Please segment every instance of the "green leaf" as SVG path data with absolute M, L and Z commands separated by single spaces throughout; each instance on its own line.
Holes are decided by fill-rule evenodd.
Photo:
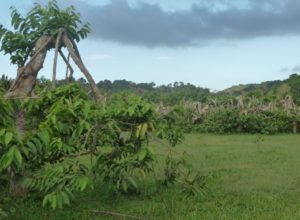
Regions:
M 4 142 L 6 146 L 10 143 L 13 137 L 13 134 L 11 132 L 7 132 L 5 135 L 5 139 Z
M 138 125 L 137 129 L 136 127 L 135 137 L 138 138 L 140 137 L 140 133 L 142 128 L 142 125 Z
M 138 187 L 136 183 L 132 177 L 128 177 L 129 182 L 130 182 L 135 189 L 138 189 Z
M 70 199 L 67 193 L 66 193 L 62 191 L 61 194 L 62 199 L 64 203 L 65 204 L 70 205 Z
M 19 150 L 15 145 L 14 148 L 14 158 L 17 166 L 20 167 L 22 165 L 23 159 L 21 154 Z
M 63 204 L 63 199 L 60 193 L 56 195 L 57 202 L 57 206 L 60 210 L 61 209 L 64 203 Z
M 57 207 L 57 196 L 54 194 L 52 194 L 50 198 L 51 207 L 54 209 Z
M 81 176 L 79 180 L 79 187 L 80 191 L 86 190 L 85 189 L 87 186 L 89 182 L 89 178 L 85 176 Z
M 28 143 L 27 141 L 27 145 L 32 153 L 35 154 L 37 153 L 37 151 L 36 147 L 34 143 L 29 141 Z
M 47 145 L 45 146 L 49 145 L 50 141 L 50 137 L 48 132 L 44 130 L 44 131 L 41 132 L 37 134 L 40 139 L 42 140 L 43 144 Z
M 14 155 L 14 147 L 11 147 L 2 157 L 0 161 L 0 171 L 6 168 L 11 165 L 12 161 L 13 163 Z
M 122 187 L 124 192 L 127 192 L 128 191 L 128 187 L 126 181 L 123 180 L 122 183 Z
M 50 200 L 50 198 L 52 194 L 47 194 L 44 198 L 42 204 L 44 208 Z
M 138 160 L 140 161 L 145 160 L 143 159 L 147 156 L 148 152 L 146 148 L 142 148 L 138 156 Z
M 1 129 L 0 132 L 0 136 L 4 135 L 6 130 L 5 129 Z
M 144 123 L 141 128 L 140 133 L 140 137 L 143 138 L 144 138 L 144 137 L 146 133 L 148 128 L 148 124 L 146 123 Z

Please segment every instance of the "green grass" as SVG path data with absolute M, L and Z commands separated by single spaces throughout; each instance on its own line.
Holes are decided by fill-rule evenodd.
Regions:
M 173 149 L 178 153 L 186 151 L 195 168 L 199 170 L 202 174 L 207 176 L 208 189 L 205 196 L 201 196 L 184 201 L 179 194 L 180 190 L 177 185 L 166 187 L 155 185 L 154 181 L 149 181 L 143 186 L 139 195 L 123 196 L 113 196 L 106 187 L 100 186 L 95 189 L 79 194 L 71 207 L 67 207 L 61 210 L 52 210 L 48 208 L 42 208 L 40 203 L 31 201 L 17 202 L 11 210 L 14 214 L 8 219 L 26 219 L 30 220 L 47 219 L 59 220 L 78 219 L 131 219 L 123 217 L 116 217 L 92 214 L 91 210 L 104 210 L 137 216 L 147 219 L 170 219 L 174 220 L 191 219 L 236 219 L 240 220 L 247 219 L 261 219 L 284 220 L 300 219 L 300 136 L 292 135 L 264 136 L 264 141 L 258 145 L 255 141 L 258 137 L 254 135 L 232 135 L 228 136 L 200 135 L 187 135 L 184 143 Z M 152 143 L 158 153 L 159 170 L 162 169 L 162 159 L 169 149 L 160 143 Z

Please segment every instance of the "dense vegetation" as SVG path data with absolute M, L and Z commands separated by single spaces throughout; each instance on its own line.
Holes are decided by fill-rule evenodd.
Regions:
M 247 96 L 254 96 L 258 98 L 276 99 L 276 98 L 280 99 L 284 98 L 288 95 L 292 97 L 295 103 L 299 105 L 300 103 L 300 75 L 299 75 L 295 73 L 295 74 L 290 75 L 288 79 L 280 81 L 281 80 L 262 82 L 264 83 L 258 84 L 251 84 L 234 86 L 232 87 L 219 92 L 218 95 Z
M 208 102 L 210 97 L 222 101 L 235 97 L 254 97 L 265 101 L 282 100 L 287 96 L 291 96 L 296 104 L 299 105 L 300 89 L 300 75 L 296 74 L 291 74 L 288 79 L 264 82 L 260 84 L 250 84 L 235 86 L 229 88 L 218 92 L 211 92 L 209 89 L 200 87 L 189 83 L 177 82 L 171 83 L 167 85 L 162 85 L 156 86 L 155 83 L 137 83 L 125 80 L 116 80 L 112 81 L 108 80 L 104 80 L 97 83 L 97 85 L 102 92 L 108 96 L 112 94 L 125 91 L 134 93 L 141 96 L 151 102 L 158 103 L 162 102 L 167 105 L 174 105 L 179 103 L 182 101 Z M 88 89 L 87 81 L 83 78 L 76 80 L 79 84 Z M 60 80 L 58 83 L 62 85 L 65 83 L 65 80 Z
M 127 94 L 117 94 L 112 96 L 105 106 L 97 104 L 76 83 L 65 86 L 53 89 L 40 85 L 36 90 L 36 98 L 21 100 L 6 100 L 1 96 L 0 112 L 1 116 L 0 144 L 1 156 L 0 160 L 1 184 L 4 190 L 10 184 L 10 191 L 14 196 L 23 197 L 32 193 L 42 200 L 44 206 L 49 204 L 53 208 L 59 208 L 70 204 L 77 192 L 105 184 L 109 186 L 111 191 L 117 193 L 128 193 L 138 192 L 142 186 L 143 178 L 154 172 L 155 153 L 148 145 L 150 139 L 155 137 L 168 140 L 172 147 L 183 140 L 182 129 L 176 125 L 177 117 L 176 109 L 164 113 L 156 111 L 154 106 L 144 101 L 138 96 Z M 176 165 L 172 158 L 167 157 L 165 176 L 160 182 L 168 185 L 174 183 L 178 177 Z M 16 127 L 20 126 L 14 123 L 13 107 L 21 106 L 26 110 L 25 125 L 22 129 L 23 133 L 18 133 Z M 190 184 L 190 188 L 186 189 L 186 195 L 192 195 L 197 192 L 196 183 L 203 180 L 188 167 L 184 177 L 193 180 Z M 90 158 L 89 163 L 83 163 L 81 159 L 84 155 Z M 7 169 L 13 170 L 13 176 L 8 175 L 3 171 Z
M 107 96 L 109 96 L 115 93 L 126 92 L 130 92 L 143 97 L 150 102 L 159 103 L 163 103 L 167 105 L 173 105 L 178 104 L 182 101 L 192 101 L 206 103 L 212 98 L 222 102 L 231 98 L 240 96 L 245 97 L 254 97 L 266 101 L 280 100 L 284 99 L 288 96 L 292 97 L 295 104 L 299 105 L 300 89 L 300 75 L 296 74 L 291 74 L 288 79 L 280 81 L 280 80 L 264 82 L 260 84 L 251 84 L 235 86 L 229 88 L 215 93 L 206 88 L 199 87 L 189 83 L 175 82 L 172 84 L 156 86 L 155 83 L 136 83 L 125 80 L 116 80 L 112 81 L 108 80 L 99 81 L 97 85 L 101 92 Z M 63 80 L 58 80 L 57 85 L 64 85 L 68 82 L 77 82 L 84 88 L 89 89 L 88 82 L 83 78 L 76 79 Z M 12 80 L 3 74 L 0 80 L 0 88 L 8 89 L 9 85 Z M 48 81 L 44 78 L 37 80 L 40 82 Z
M 172 84 L 157 86 L 153 83 L 136 83 L 124 80 L 116 80 L 112 82 L 108 80 L 103 80 L 105 81 L 101 81 L 97 84 L 101 91 L 108 95 L 113 93 L 125 91 L 129 91 L 139 95 L 151 102 L 158 103 L 162 102 L 169 105 L 173 105 L 177 104 L 182 100 L 188 100 L 195 101 L 206 102 L 208 97 L 210 93 L 209 89 L 198 87 L 189 83 L 186 84 L 182 82 L 176 82 Z
M 178 122 L 183 130 L 188 133 L 192 132 L 211 133 L 260 133 L 265 134 L 288 133 L 299 133 L 300 109 L 297 103 L 299 89 L 300 75 L 293 74 L 288 80 L 282 81 L 280 85 L 278 80 L 268 92 L 269 96 L 258 92 L 259 90 L 245 92 L 244 95 L 237 96 L 233 95 L 225 95 L 226 90 L 222 93 L 212 93 L 207 90 L 190 84 L 176 83 L 172 85 L 155 87 L 153 83 L 146 83 L 138 84 L 122 80 L 112 82 L 107 80 L 98 83 L 99 89 L 105 94 L 108 101 L 116 95 L 129 94 L 137 96 L 146 102 L 150 103 L 161 112 L 167 112 L 171 109 L 175 108 L 177 112 Z M 7 89 L 12 81 L 3 75 L 0 83 L 2 90 Z M 84 91 L 89 91 L 89 87 L 84 79 L 72 80 L 78 83 Z M 38 84 L 41 86 L 52 83 L 45 79 L 40 79 Z M 287 81 L 290 85 L 284 94 L 280 88 L 286 87 Z M 57 83 L 59 85 L 65 85 L 67 81 L 62 80 Z M 260 85 L 265 85 L 265 82 Z

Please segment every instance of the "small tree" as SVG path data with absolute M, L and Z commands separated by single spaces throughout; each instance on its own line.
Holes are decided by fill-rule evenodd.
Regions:
M 36 3 L 32 10 L 30 10 L 24 18 L 15 7 L 11 7 L 11 20 L 12 30 L 8 30 L 2 25 L 0 25 L 0 40 L 1 44 L 0 51 L 10 55 L 11 63 L 18 65 L 17 75 L 15 80 L 10 86 L 6 94 L 6 98 L 16 98 L 30 96 L 35 86 L 38 73 L 42 68 L 48 51 L 55 48 L 55 53 L 53 65 L 53 85 L 56 80 L 56 72 L 58 53 L 61 56 L 72 73 L 72 69 L 68 58 L 71 57 L 75 63 L 84 74 L 90 84 L 96 99 L 100 100 L 100 93 L 92 77 L 83 62 L 77 47 L 76 43 L 85 38 L 90 31 L 89 23 L 82 24 L 80 14 L 76 13 L 73 6 L 63 9 L 59 9 L 56 0 L 49 0 L 48 4 L 44 7 Z M 25 130 L 25 110 L 21 107 L 14 112 L 14 120 L 18 133 L 22 137 Z M 11 188 L 15 188 L 16 180 L 15 169 L 8 168 L 8 174 L 10 177 Z M 66 47 L 69 52 L 69 56 L 67 59 L 61 50 Z
M 11 20 L 13 31 L 7 29 L 0 25 L 0 42 L 2 43 L 0 50 L 5 54 L 9 54 L 12 64 L 18 65 L 17 76 L 7 93 L 6 97 L 22 97 L 31 95 L 35 85 L 38 73 L 43 66 L 44 61 L 49 50 L 55 48 L 55 53 L 53 67 L 53 83 L 55 83 L 56 77 L 56 70 L 58 54 L 63 58 L 69 69 L 72 69 L 68 60 L 63 53 L 61 49 L 65 47 L 69 52 L 70 56 L 79 68 L 84 74 L 90 84 L 96 98 L 100 99 L 100 93 L 92 77 L 81 59 L 76 43 L 85 38 L 90 31 L 89 23 L 82 24 L 80 14 L 76 13 L 73 6 L 63 9 L 59 9 L 56 0 L 49 0 L 48 4 L 45 8 L 39 4 L 35 4 L 35 7 L 24 17 L 19 13 L 17 9 L 12 7 Z

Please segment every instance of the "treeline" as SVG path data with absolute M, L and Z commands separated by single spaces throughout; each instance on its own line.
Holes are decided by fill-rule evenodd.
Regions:
M 177 82 L 171 83 L 167 85 L 157 85 L 153 82 L 147 83 L 137 83 L 125 80 L 116 80 L 112 81 L 108 80 L 104 80 L 97 83 L 97 85 L 103 94 L 108 97 L 115 93 L 128 92 L 136 94 L 143 97 L 146 101 L 157 103 L 163 103 L 167 105 L 175 105 L 182 101 L 190 101 L 206 103 L 211 98 L 217 99 L 220 102 L 226 102 L 233 97 L 253 97 L 267 101 L 280 100 L 284 99 L 287 96 L 291 96 L 295 104 L 300 105 L 300 75 L 296 74 L 291 74 L 288 79 L 264 82 L 260 84 L 251 84 L 234 86 L 219 92 L 215 93 L 206 88 L 199 87 L 189 83 Z M 87 82 L 83 77 L 78 79 L 64 80 L 58 80 L 56 85 L 64 85 L 70 82 L 77 82 L 88 91 L 90 88 Z M 3 74 L 0 80 L 0 89 L 7 90 L 13 80 L 4 75 Z M 50 85 L 50 81 L 44 78 L 37 79 L 39 84 L 48 82 Z
M 199 87 L 189 83 L 175 82 L 172 84 L 156 86 L 155 83 L 135 83 L 130 81 L 124 80 L 117 80 L 113 81 L 107 80 L 103 80 L 105 81 L 101 81 L 97 84 L 101 91 L 109 95 L 113 93 L 120 92 L 132 92 L 140 95 L 148 101 L 157 103 L 162 102 L 166 104 L 173 105 L 178 103 L 182 100 L 188 100 L 206 102 L 208 97 L 211 95 L 210 90 L 206 88 Z
M 108 97 L 115 93 L 124 92 L 130 92 L 141 96 L 148 101 L 156 103 L 163 103 L 167 105 L 175 105 L 182 101 L 190 101 L 206 103 L 211 98 L 216 99 L 220 102 L 226 102 L 233 97 L 254 97 L 266 101 L 282 100 L 287 96 L 291 96 L 296 105 L 300 105 L 300 75 L 296 74 L 291 74 L 288 79 L 282 80 L 269 81 L 258 84 L 251 84 L 235 86 L 216 93 L 212 92 L 208 89 L 197 86 L 190 83 L 176 82 L 165 85 L 157 85 L 153 82 L 149 83 L 137 83 L 125 80 L 116 80 L 112 81 L 108 80 L 104 80 L 97 83 L 100 90 Z M 77 82 L 87 89 L 89 89 L 89 86 L 84 78 L 76 79 Z M 65 80 L 61 80 L 60 83 L 64 84 Z
M 300 98 L 300 75 L 294 74 L 280 83 L 269 83 L 270 87 L 268 92 L 263 92 L 257 88 L 253 91 L 249 90 L 241 95 L 237 96 L 224 93 L 212 93 L 207 89 L 184 83 L 175 83 L 167 85 L 157 86 L 153 83 L 136 83 L 124 80 L 111 81 L 107 80 L 101 81 L 97 84 L 101 91 L 106 97 L 108 102 L 116 94 L 126 97 L 132 94 L 149 103 L 156 105 L 157 111 L 163 114 L 167 113 L 171 109 L 176 109 L 177 116 L 176 120 L 185 132 L 210 133 L 216 133 L 220 134 L 231 133 L 256 133 L 265 134 L 288 133 L 299 133 L 300 117 L 300 108 L 299 104 Z M 7 90 L 12 81 L 3 75 L 0 81 L 1 90 Z M 42 89 L 47 87 L 51 87 L 51 81 L 44 79 L 39 79 L 37 89 Z M 87 91 L 91 88 L 83 78 L 76 80 L 71 80 L 81 85 L 82 89 Z M 57 82 L 58 86 L 66 84 L 66 81 L 62 80 Z
M 97 83 L 97 85 L 102 93 L 109 98 L 113 94 L 123 92 L 128 92 L 133 93 L 142 97 L 146 100 L 150 102 L 157 103 L 161 102 L 165 104 L 172 105 L 178 104 L 181 100 L 187 100 L 205 102 L 207 101 L 208 97 L 212 95 L 209 89 L 196 86 L 190 83 L 176 82 L 172 84 L 156 86 L 156 84 L 152 82 L 150 83 L 135 83 L 130 81 L 124 80 L 116 80 L 112 81 L 108 80 L 104 80 Z M 71 82 L 78 82 L 81 86 L 87 90 L 91 89 L 90 88 L 87 82 L 83 77 L 78 79 L 64 80 L 58 80 L 56 84 L 60 86 L 64 85 Z M 10 79 L 6 76 L 2 75 L 0 82 L 0 87 L 3 90 L 7 90 L 12 82 L 12 79 Z M 39 78 L 37 84 L 45 85 L 51 82 L 44 78 Z

